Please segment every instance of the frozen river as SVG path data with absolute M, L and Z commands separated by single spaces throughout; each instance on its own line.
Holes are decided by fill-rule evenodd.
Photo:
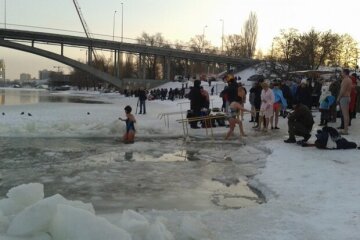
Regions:
M 237 164 L 220 154 L 216 154 L 212 150 L 206 153 L 207 148 L 211 149 L 217 146 L 211 143 L 203 144 L 200 152 L 198 144 L 184 144 L 182 139 L 174 139 L 160 140 L 163 146 L 160 150 L 158 141 L 139 141 L 133 145 L 125 145 L 120 143 L 112 138 L 0 138 L 0 160 L 1 187 L 0 195 L 4 196 L 7 190 L 14 186 L 24 183 L 35 182 L 45 183 L 45 194 L 49 196 L 58 193 L 69 199 L 74 199 L 92 202 L 98 212 L 128 209 L 179 209 L 184 210 L 237 208 L 255 205 L 264 202 L 262 198 L 252 191 L 247 185 L 247 179 L 255 174 L 258 168 L 262 167 L 265 162 L 261 158 L 266 155 L 260 151 L 251 159 L 241 164 Z M 239 146 L 230 144 L 222 147 L 221 151 L 233 151 Z M 141 152 L 136 150 L 136 144 L 142 145 Z
M 45 184 L 45 195 L 49 196 L 58 193 L 69 199 L 80 200 L 93 203 L 97 212 L 111 212 L 126 209 L 138 209 L 146 210 L 153 209 L 166 210 L 170 209 L 193 210 L 240 208 L 259 204 L 264 202 L 263 195 L 248 186 L 248 180 L 256 174 L 265 164 L 266 150 L 253 146 L 242 146 L 237 143 L 217 143 L 199 140 L 185 143 L 182 138 L 158 136 L 139 136 L 137 142 L 132 145 L 124 145 L 114 137 L 25 137 L 0 137 L 0 196 L 5 196 L 7 190 L 22 183 L 39 182 Z M 66 103 L 66 107 L 92 105 L 96 104 L 98 109 L 101 104 L 106 103 L 94 98 L 87 98 L 76 96 L 69 96 L 53 95 L 46 92 L 10 90 L 2 93 L 3 103 L 9 105 L 44 104 L 57 102 Z M 39 115 L 41 108 L 36 108 Z

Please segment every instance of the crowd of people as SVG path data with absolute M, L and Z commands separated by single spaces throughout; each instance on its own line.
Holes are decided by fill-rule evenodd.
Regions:
M 360 110 L 360 91 L 360 87 L 357 87 L 357 78 L 356 74 L 350 74 L 349 69 L 343 69 L 341 78 L 331 81 L 327 81 L 316 79 L 303 79 L 296 81 L 280 81 L 276 80 L 272 81 L 261 79 L 255 82 L 249 91 L 249 100 L 251 109 L 244 108 L 248 93 L 244 86 L 231 76 L 226 79 L 227 85 L 220 94 L 223 102 L 221 107 L 218 111 L 220 113 L 218 119 L 200 120 L 199 117 L 207 116 L 211 113 L 209 93 L 201 86 L 201 80 L 195 80 L 193 86 L 189 88 L 189 93 L 185 95 L 185 88 L 165 89 L 154 89 L 149 92 L 142 88 L 134 93 L 139 99 L 138 103 L 140 107 L 139 114 L 146 114 L 145 100 L 168 100 L 181 99 L 187 97 L 190 101 L 190 109 L 187 115 L 189 122 L 191 128 L 209 127 L 209 123 L 213 128 L 216 122 L 223 127 L 225 124 L 219 124 L 227 119 L 229 129 L 224 139 L 229 139 L 234 132 L 236 125 L 238 125 L 240 136 L 246 136 L 242 123 L 244 119 L 244 112 L 249 112 L 251 116 L 250 122 L 254 122 L 253 128 L 258 131 L 267 132 L 269 129 L 276 130 L 280 129 L 278 124 L 280 116 L 287 118 L 289 138 L 283 141 L 286 143 L 306 143 L 311 136 L 311 132 L 315 123 L 312 111 L 313 108 L 321 112 L 320 117 L 319 126 L 327 126 L 329 122 L 336 122 L 337 117 L 341 118 L 340 126 L 337 127 L 340 134 L 345 135 L 349 134 L 349 126 L 351 126 L 351 119 L 356 117 L 356 112 Z M 296 136 L 303 136 L 302 140 L 296 142 Z
M 246 136 L 242 124 L 244 111 L 251 113 L 251 117 L 250 122 L 254 122 L 253 128 L 256 130 L 266 132 L 270 129 L 275 130 L 280 129 L 278 125 L 280 116 L 287 117 L 289 138 L 285 140 L 286 144 L 295 142 L 306 143 L 311 136 L 311 132 L 315 122 L 312 110 L 320 112 L 319 126 L 326 126 L 330 122 L 336 122 L 337 117 L 341 117 L 341 123 L 338 127 L 340 134 L 345 135 L 349 134 L 349 126 L 351 126 L 351 119 L 355 117 L 356 113 L 356 107 L 360 108 L 356 90 L 357 84 L 357 78 L 356 74 L 350 75 L 349 69 L 344 69 L 341 78 L 330 81 L 326 81 L 319 79 L 308 79 L 304 78 L 297 81 L 272 81 L 261 79 L 253 84 L 249 92 L 249 100 L 251 107 L 249 110 L 244 108 L 244 104 L 247 98 L 247 93 L 246 88 L 232 77 L 227 80 L 227 85 L 220 94 L 223 101 L 221 111 L 225 114 L 229 124 L 229 130 L 224 138 L 227 139 L 233 134 L 235 125 L 239 125 L 240 136 Z M 200 85 L 195 84 L 189 96 L 191 113 L 188 117 L 197 117 L 207 115 L 201 110 L 205 108 L 203 95 L 200 91 Z M 190 123 L 192 128 L 198 128 L 197 123 Z M 302 136 L 303 140 L 297 141 L 295 136 Z

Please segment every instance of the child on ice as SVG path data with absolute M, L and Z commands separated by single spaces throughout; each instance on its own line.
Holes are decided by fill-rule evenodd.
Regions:
M 330 116 L 330 107 L 334 104 L 335 100 L 335 97 L 331 95 L 331 93 L 329 90 L 329 86 L 323 84 L 322 91 L 319 101 L 320 105 L 319 107 L 319 111 L 321 112 L 320 122 L 319 126 L 327 126 Z
M 123 137 L 124 143 L 134 143 L 135 133 L 135 126 L 136 120 L 133 114 L 131 113 L 132 109 L 130 106 L 126 106 L 124 109 L 126 114 L 127 119 L 119 118 L 119 120 L 127 122 L 126 123 L 126 131 Z

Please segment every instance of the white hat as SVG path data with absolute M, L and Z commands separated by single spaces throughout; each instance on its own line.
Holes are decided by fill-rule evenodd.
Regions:
M 305 78 L 301 80 L 301 84 L 307 84 L 307 80 Z

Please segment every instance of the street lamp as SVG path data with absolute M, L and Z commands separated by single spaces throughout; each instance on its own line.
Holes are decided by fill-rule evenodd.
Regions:
M 121 3 L 121 12 L 122 10 L 121 15 L 122 19 L 121 22 L 122 26 L 121 24 L 121 42 L 123 42 L 123 3 Z
M 223 54 L 223 50 L 224 36 L 224 20 L 222 19 L 219 20 L 222 22 L 222 36 L 221 40 L 222 39 L 221 51 Z
M 114 42 L 114 38 L 115 24 L 115 17 L 117 12 L 115 9 L 113 16 L 113 34 L 112 39 Z
M 205 28 L 209 27 L 206 25 L 203 27 L 203 40 L 205 40 Z
M 203 50 L 204 49 L 205 43 L 205 28 L 209 27 L 206 25 L 203 27 L 203 33 L 202 46 Z

